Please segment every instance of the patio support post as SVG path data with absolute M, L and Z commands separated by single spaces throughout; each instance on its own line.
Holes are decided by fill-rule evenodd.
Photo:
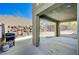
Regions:
M 78 40 L 77 45 L 77 53 L 79 56 L 79 4 L 77 4 L 77 42 Z
M 56 22 L 56 35 L 57 37 L 60 36 L 60 31 L 59 22 Z
M 38 15 L 33 15 L 34 17 L 33 18 L 33 22 L 32 20 L 33 24 L 33 40 L 32 41 L 34 46 L 38 47 L 40 42 L 40 20 Z

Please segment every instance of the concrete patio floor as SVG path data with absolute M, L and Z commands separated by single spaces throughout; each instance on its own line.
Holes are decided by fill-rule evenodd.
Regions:
M 70 38 L 64 37 L 44 37 L 40 38 L 40 46 L 38 47 L 33 46 L 32 44 L 32 40 L 31 39 L 27 39 L 19 41 L 16 41 L 16 42 L 15 46 L 9 49 L 9 51 L 1 53 L 1 55 L 76 55 L 77 53 L 77 39 Z

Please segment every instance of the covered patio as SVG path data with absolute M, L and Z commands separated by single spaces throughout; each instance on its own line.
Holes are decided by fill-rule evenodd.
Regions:
M 18 39 L 17 37 L 16 39 L 15 46 L 10 49 L 9 51 L 2 53 L 0 53 L 2 55 L 77 55 L 77 38 L 75 35 L 76 38 L 72 38 L 74 37 L 72 34 L 71 36 L 73 37 L 67 37 L 70 35 L 68 35 L 65 37 L 62 36 L 61 38 L 60 29 L 60 24 L 66 22 L 73 22 L 73 21 L 77 22 L 77 4 L 73 3 L 75 4 L 71 3 L 57 3 L 47 4 L 49 3 L 43 4 L 45 3 L 38 4 L 34 3 L 36 4 L 33 4 L 33 18 L 32 20 L 33 24 L 32 22 L 33 26 L 32 35 L 27 37 L 23 37 Z M 41 19 L 39 18 L 43 18 L 50 21 L 55 23 L 56 25 L 55 34 L 57 35 L 53 36 L 52 33 L 44 33 L 40 34 L 40 21 Z
M 48 47 L 49 47 L 48 43 L 50 41 L 51 41 L 50 39 L 52 39 L 53 42 L 54 41 L 55 43 L 54 39 L 57 40 L 61 40 L 59 41 L 63 42 L 61 41 L 66 40 L 70 42 L 73 40 L 70 41 L 71 38 L 64 37 L 60 37 L 60 24 L 66 22 L 70 22 L 77 21 L 77 4 L 75 3 L 64 3 L 66 4 L 62 3 L 55 3 L 51 4 L 33 4 L 33 38 L 32 42 L 33 40 L 33 45 L 37 47 L 40 47 L 42 41 L 42 43 L 45 43 L 45 40 L 44 42 L 40 37 L 40 18 L 45 18 L 45 19 L 50 21 L 56 23 L 56 33 L 55 31 L 56 34 L 57 35 L 51 38 L 44 38 L 44 39 L 48 41 L 46 44 L 48 45 Z M 65 46 L 64 43 L 61 45 L 64 45 L 63 48 L 55 47 L 53 47 L 55 45 L 51 44 L 50 45 L 52 46 L 52 49 L 56 48 L 57 49 L 65 51 L 63 52 L 66 53 L 66 49 L 64 49 Z M 74 42 L 76 42 L 75 46 L 76 50 L 75 49 L 75 54 L 77 54 L 77 38 L 76 41 Z M 45 49 L 45 46 L 42 47 Z M 72 34 L 71 36 L 73 37 Z M 57 41 L 56 43 L 58 44 Z M 62 40 L 60 39 L 64 39 Z

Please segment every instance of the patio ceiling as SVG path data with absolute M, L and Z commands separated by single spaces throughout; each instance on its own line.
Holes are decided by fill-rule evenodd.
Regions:
M 69 21 L 74 20 L 78 19 L 77 18 L 77 4 L 75 3 L 66 3 L 54 9 L 51 7 L 51 10 L 43 14 L 43 16 L 45 16 L 57 21 L 64 21 L 69 20 L 67 21 L 71 20 Z

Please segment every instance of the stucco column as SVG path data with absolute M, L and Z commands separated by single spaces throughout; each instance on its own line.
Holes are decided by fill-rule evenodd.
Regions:
M 32 22 L 33 26 L 33 40 L 32 41 L 34 46 L 38 47 L 40 42 L 40 21 L 39 16 L 35 15 L 33 15 L 33 22 L 32 20 L 33 24 Z
M 60 36 L 60 31 L 59 22 L 56 22 L 56 35 L 57 37 Z
M 78 40 L 77 44 L 78 42 L 77 47 L 77 53 L 79 56 L 79 2 L 77 5 L 77 42 Z

